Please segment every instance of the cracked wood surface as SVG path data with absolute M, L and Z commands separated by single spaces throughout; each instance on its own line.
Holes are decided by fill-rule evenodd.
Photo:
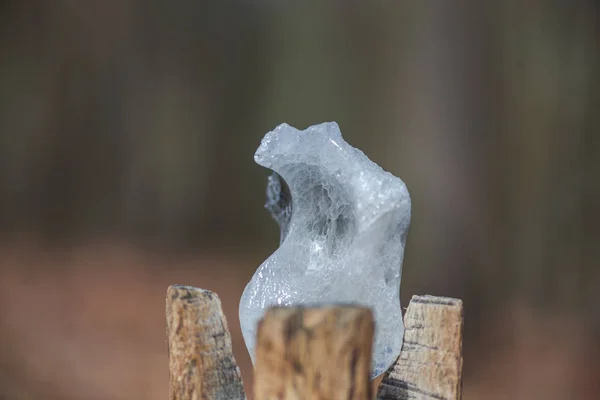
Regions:
M 407 309 L 404 320 L 405 328 L 403 347 L 399 358 L 385 374 L 378 389 L 377 400 L 403 400 L 407 399 L 426 400 L 460 400 L 462 393 L 462 348 L 463 308 L 462 301 L 458 299 L 430 296 L 413 296 Z
M 170 380 L 169 400 L 194 400 L 198 399 L 217 400 L 240 400 L 245 399 L 240 371 L 233 356 L 231 340 L 226 319 L 222 311 L 220 299 L 214 292 L 189 286 L 174 285 L 167 288 L 166 309 Z
M 317 308 L 271 308 L 259 325 L 257 339 L 254 390 L 254 400 L 299 400 L 303 399 L 320 400 L 368 400 L 371 395 L 370 370 L 374 328 L 372 313 L 368 308 L 344 306 L 337 307 L 329 306 Z

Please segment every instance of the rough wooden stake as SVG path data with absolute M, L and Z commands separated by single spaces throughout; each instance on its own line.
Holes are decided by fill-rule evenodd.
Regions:
M 371 354 L 373 343 L 373 319 L 370 309 L 350 306 L 331 307 L 317 308 L 271 308 L 259 325 L 257 338 L 254 393 L 254 400 L 368 400 L 371 394 L 370 383 Z
M 444 400 L 460 400 L 462 393 L 462 344 L 463 310 L 462 301 L 458 299 L 429 296 L 413 296 L 405 315 L 405 334 L 401 355 L 393 366 L 386 372 L 378 390 L 377 400 L 427 399 Z
M 168 341 L 170 381 L 169 394 L 170 400 L 232 400 L 245 399 L 240 371 L 232 354 L 231 338 L 225 316 L 222 311 L 220 299 L 216 294 L 206 290 L 187 286 L 173 285 L 168 288 L 166 300 L 167 333 Z

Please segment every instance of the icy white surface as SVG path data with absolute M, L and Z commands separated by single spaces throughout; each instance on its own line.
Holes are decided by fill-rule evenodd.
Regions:
M 345 142 L 336 123 L 330 122 L 310 127 L 302 132 L 284 123 L 265 135 L 254 157 L 257 163 L 274 171 L 268 182 L 266 206 L 281 227 L 281 246 L 260 266 L 245 289 L 240 302 L 240 321 L 245 341 L 253 361 L 257 326 L 265 310 L 271 305 L 316 305 L 326 303 L 347 303 L 365 305 L 373 308 L 376 324 L 376 330 L 373 354 L 372 378 L 382 373 L 395 361 L 400 352 L 404 330 L 401 313 L 399 295 L 402 262 L 411 212 L 411 204 L 408 191 L 402 180 L 385 171 L 368 159 L 364 153 Z

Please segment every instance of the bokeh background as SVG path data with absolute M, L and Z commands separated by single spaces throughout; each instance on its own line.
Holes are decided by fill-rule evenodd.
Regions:
M 168 375 L 163 298 L 168 284 L 181 283 L 210 289 L 220 294 L 232 332 L 235 353 L 249 391 L 253 374 L 239 328 L 237 309 L 240 293 L 258 265 L 278 246 L 278 228 L 263 208 L 267 172 L 252 161 L 262 135 L 283 121 L 300 128 L 326 121 L 337 120 L 347 141 L 406 182 L 413 198 L 413 219 L 406 252 L 401 293 L 404 306 L 414 293 L 460 297 L 466 302 L 464 399 L 595 399 L 600 397 L 600 202 L 598 1 L 412 2 L 372 1 L 178 0 L 3 0 L 0 9 L 0 399 L 167 399 Z

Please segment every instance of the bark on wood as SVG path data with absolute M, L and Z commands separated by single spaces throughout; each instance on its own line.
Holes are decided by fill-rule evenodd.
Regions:
M 166 300 L 167 333 L 168 341 L 170 382 L 169 393 L 170 400 L 230 400 L 245 399 L 240 372 L 232 353 L 231 339 L 226 319 L 222 311 L 220 299 L 216 294 L 206 290 L 187 286 L 173 285 L 168 288 Z
M 463 311 L 462 301 L 458 299 L 429 296 L 413 296 L 405 315 L 405 334 L 401 355 L 393 366 L 386 372 L 378 390 L 377 400 L 427 399 L 446 400 L 460 400 L 462 393 L 462 345 Z
M 368 400 L 371 394 L 370 381 L 371 356 L 373 341 L 373 318 L 370 310 L 366 308 L 345 306 L 317 308 L 271 308 L 259 325 L 257 340 L 254 391 L 254 400 L 300 400 L 304 399 L 319 400 Z

